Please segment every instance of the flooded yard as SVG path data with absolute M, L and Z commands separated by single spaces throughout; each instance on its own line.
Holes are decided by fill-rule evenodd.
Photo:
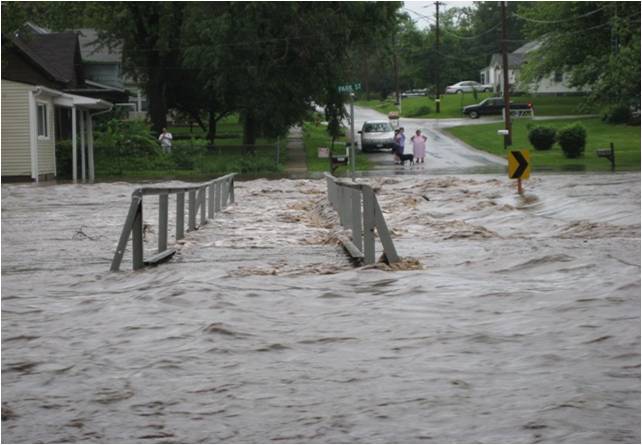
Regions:
M 393 272 L 383 267 L 354 267 L 336 241 L 337 217 L 327 204 L 324 180 L 257 180 L 236 182 L 236 201 L 198 231 L 189 233 L 170 263 L 132 273 L 130 248 L 119 273 L 108 271 L 135 184 L 57 185 L 2 185 L 2 442 L 317 442 L 518 442 L 640 442 L 640 174 L 596 174 L 542 175 L 525 182 L 525 196 L 516 195 L 514 183 L 500 175 L 370 177 L 399 255 L 418 261 L 420 268 Z M 157 233 L 157 200 L 145 198 L 146 245 L 151 253 Z

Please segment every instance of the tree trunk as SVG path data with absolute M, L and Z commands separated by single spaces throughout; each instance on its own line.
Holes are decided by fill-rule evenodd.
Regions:
M 167 127 L 167 105 L 165 95 L 166 83 L 164 73 L 161 66 L 157 66 L 149 70 L 149 79 L 147 87 L 148 112 L 152 125 L 152 129 L 155 133 L 160 134 L 163 128 Z
M 208 116 L 208 131 L 207 138 L 212 146 L 214 142 L 216 136 L 217 128 L 217 123 L 218 119 L 216 117 L 216 111 L 213 106 L 210 105 Z
M 243 126 L 243 145 L 254 145 L 256 142 L 256 120 L 254 115 L 252 111 L 248 111 L 244 113 Z

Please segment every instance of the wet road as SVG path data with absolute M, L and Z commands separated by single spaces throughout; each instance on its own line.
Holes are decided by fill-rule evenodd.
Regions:
M 336 242 L 336 215 L 328 209 L 323 180 L 238 181 L 236 202 L 201 230 L 190 233 L 171 263 L 133 273 L 129 254 L 120 274 L 107 272 L 134 185 L 122 183 L 87 185 L 2 185 L 2 442 L 156 443 L 160 442 L 433 443 L 463 442 L 640 443 L 640 174 L 604 175 L 539 175 L 528 182 L 526 197 L 519 197 L 505 175 L 411 176 L 368 179 L 378 190 L 378 198 L 400 255 L 418 260 L 423 269 L 394 272 L 352 266 Z M 144 218 L 150 229 L 145 248 L 151 251 L 155 245 L 156 202 L 147 203 Z
M 496 117 L 483 117 L 479 119 L 458 118 L 454 119 L 414 119 L 404 118 L 400 119 L 400 126 L 404 127 L 406 136 L 405 153 L 412 154 L 412 145 L 410 138 L 418 128 L 427 138 L 427 154 L 424 166 L 416 166 L 410 171 L 406 171 L 401 167 L 394 164 L 393 157 L 389 151 L 368 154 L 371 161 L 375 164 L 374 169 L 378 174 L 393 172 L 412 174 L 416 174 L 424 172 L 437 173 L 499 173 L 505 171 L 506 159 L 477 150 L 440 131 L 441 129 L 458 125 L 483 124 L 497 121 Z M 355 106 L 355 131 L 359 130 L 365 121 L 387 119 L 385 115 L 374 110 Z

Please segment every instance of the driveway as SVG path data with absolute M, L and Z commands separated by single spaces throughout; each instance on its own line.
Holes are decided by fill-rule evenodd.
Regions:
M 420 171 L 456 173 L 487 172 L 503 172 L 506 165 L 506 159 L 488 153 L 477 150 L 445 134 L 441 129 L 459 125 L 480 124 L 498 122 L 496 117 L 485 117 L 473 120 L 467 118 L 435 119 L 416 119 L 404 118 L 400 119 L 400 126 L 404 127 L 406 135 L 405 153 L 412 153 L 412 146 L 410 138 L 418 128 L 427 138 L 427 154 L 424 165 L 417 166 L 407 169 L 394 164 L 393 155 L 389 152 L 369 153 L 368 156 L 374 165 L 374 170 L 379 174 L 388 170 L 392 173 L 411 172 L 415 173 Z M 355 106 L 355 135 L 358 142 L 360 137 L 357 132 L 367 120 L 387 119 L 387 116 L 374 110 Z

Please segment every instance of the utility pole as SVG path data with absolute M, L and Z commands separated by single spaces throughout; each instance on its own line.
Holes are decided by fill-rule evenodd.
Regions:
M 504 117 L 505 123 L 505 129 L 508 133 L 504 135 L 504 149 L 506 150 L 508 146 L 512 145 L 512 131 L 510 113 L 510 103 L 509 80 L 509 72 L 507 48 L 507 5 L 508 1 L 501 1 L 502 34 L 501 46 L 502 50 L 503 78 Z
M 440 113 L 440 80 L 439 75 L 441 58 L 439 52 L 439 48 L 440 44 L 439 39 L 439 5 L 444 3 L 437 1 L 434 2 L 436 9 L 436 53 L 437 57 L 435 81 L 436 85 L 436 90 L 435 107 L 436 113 Z

